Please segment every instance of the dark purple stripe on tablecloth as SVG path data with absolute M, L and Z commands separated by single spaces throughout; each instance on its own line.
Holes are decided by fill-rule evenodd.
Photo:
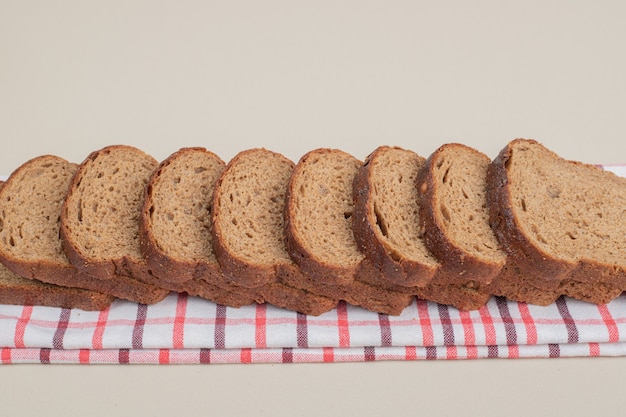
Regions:
M 565 324 L 568 336 L 568 343 L 578 343 L 579 336 L 577 327 L 574 320 L 571 315 L 567 306 L 567 302 L 565 297 L 559 297 L 556 301 L 557 308 Z
M 452 346 L 455 344 L 454 329 L 450 318 L 449 311 L 448 307 L 446 305 L 438 304 L 438 312 L 441 320 L 444 342 L 444 346 Z
M 308 333 L 307 316 L 301 313 L 297 313 L 297 326 L 296 330 L 297 342 L 297 346 L 300 348 L 308 348 Z
M 64 335 L 67 329 L 69 321 L 71 314 L 71 309 L 62 308 L 61 312 L 58 325 L 56 330 L 53 336 L 53 349 L 63 349 L 63 341 Z
M 509 310 L 508 303 L 505 298 L 501 297 L 496 297 L 496 303 L 505 328 L 506 340 L 507 345 L 511 346 L 517 344 L 517 336 L 514 322 L 512 318 Z
M 139 304 L 137 310 L 137 317 L 134 325 L 132 337 L 132 349 L 141 349 L 143 346 L 143 333 L 146 319 L 147 315 L 148 306 L 144 304 Z
M 392 346 L 392 334 L 390 322 L 388 314 L 382 314 L 378 314 L 380 329 L 381 327 L 381 347 L 388 347 Z

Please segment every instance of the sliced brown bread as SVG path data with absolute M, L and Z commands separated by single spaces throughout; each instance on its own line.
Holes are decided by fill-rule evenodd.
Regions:
M 423 242 L 428 249 L 441 263 L 441 267 L 429 287 L 418 295 L 442 303 L 453 305 L 464 310 L 479 308 L 487 302 L 490 294 L 486 287 L 502 270 L 506 262 L 506 255 L 501 249 L 489 226 L 486 204 L 485 176 L 490 160 L 487 156 L 465 145 L 450 143 L 442 146 L 429 156 L 418 174 L 417 187 L 419 202 L 419 219 Z
M 215 254 L 227 282 L 233 284 L 249 288 L 268 302 L 277 306 L 312 315 L 318 315 L 337 306 L 337 298 L 320 296 L 300 288 L 292 287 L 284 282 L 290 277 L 301 275 L 300 271 L 288 255 L 284 237 L 284 216 L 285 196 L 289 179 L 294 169 L 294 164 L 282 155 L 263 149 L 251 149 L 237 154 L 229 163 L 218 180 L 215 189 L 213 199 L 212 226 L 211 230 Z
M 409 305 L 413 297 L 409 294 L 371 285 L 383 274 L 376 266 L 371 264 L 360 251 L 352 230 L 354 207 L 353 196 L 353 182 L 362 164 L 359 160 L 341 150 L 325 149 L 316 149 L 303 156 L 298 163 L 289 182 L 285 212 L 287 244 L 290 256 L 300 267 L 304 273 L 301 280 L 292 280 L 291 284 L 325 295 L 334 295 L 352 304 L 383 313 L 398 314 Z
M 161 293 L 168 292 L 161 285 L 161 281 L 151 275 L 141 252 L 139 241 L 139 220 L 145 187 L 152 172 L 158 164 L 153 158 L 136 148 L 123 145 L 114 145 L 92 152 L 79 167 L 72 179 L 62 206 L 60 233 L 63 249 L 68 259 L 78 270 L 102 280 L 115 279 L 121 275 L 155 287 L 153 291 Z
M 34 306 L 44 306 L 66 308 L 76 308 L 88 311 L 97 311 L 106 309 L 114 301 L 115 297 L 102 293 L 76 288 L 71 288 L 48 284 L 35 280 L 21 277 L 15 274 L 3 265 L 0 265 L 0 304 L 4 304 Z
M 162 286 L 178 292 L 184 292 L 233 307 L 237 307 L 254 303 L 255 299 L 242 290 L 238 292 L 223 285 L 220 287 L 212 283 L 223 281 L 222 274 L 211 244 L 211 218 L 213 191 L 216 183 L 224 168 L 225 164 L 219 157 L 203 148 L 182 148 L 164 160 L 152 174 L 146 187 L 139 225 L 141 249 L 151 273 L 163 281 Z
M 355 238 L 361 250 L 374 265 L 381 269 L 389 282 L 403 287 L 423 287 L 429 283 L 439 268 L 439 262 L 425 246 L 419 227 L 419 208 L 417 188 L 417 175 L 425 160 L 414 152 L 397 147 L 381 146 L 368 156 L 356 175 L 353 187 L 354 213 L 353 229 Z
M 23 305 L 33 306 L 37 305 L 66 308 L 77 308 L 89 311 L 104 310 L 114 301 L 115 297 L 102 293 L 74 288 L 63 287 L 44 283 L 39 281 L 21 277 L 10 270 L 0 263 L 0 304 Z M 5 212 L 0 218 L 0 237 L 4 228 L 4 222 Z M 4 181 L 0 181 L 0 193 L 4 185 Z M 2 197 L 0 197 L 0 207 L 2 207 Z
M 620 294 L 626 287 L 626 262 L 623 255 L 626 250 L 626 224 L 623 220 L 626 206 L 626 180 L 594 166 L 563 159 L 536 141 L 518 139 L 509 143 L 490 164 L 487 176 L 487 194 L 491 226 L 504 250 L 528 276 L 533 277 L 535 286 L 595 303 L 604 303 Z
M 109 294 L 116 297 L 147 304 L 163 299 L 168 292 L 120 275 L 115 280 L 103 281 L 81 272 L 71 265 L 64 254 L 59 236 L 61 207 L 72 177 L 77 169 L 77 165 L 56 156 L 44 155 L 26 162 L 11 174 L 5 186 L 0 192 L 0 253 L 0 258 L 5 265 L 20 276 L 62 286 L 82 288 Z

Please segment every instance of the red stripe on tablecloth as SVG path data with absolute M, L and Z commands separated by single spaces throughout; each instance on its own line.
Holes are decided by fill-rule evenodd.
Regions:
M 266 326 L 267 322 L 266 313 L 266 304 L 265 303 L 256 305 L 255 322 L 255 348 L 266 348 Z
M 71 310 L 64 307 L 61 311 L 59 320 L 58 325 L 53 337 L 53 349 L 63 349 L 63 338 L 67 329 L 69 320 L 71 315 Z
M 497 346 L 497 341 L 496 332 L 494 323 L 493 318 L 490 313 L 488 308 L 484 307 L 478 310 L 485 333 L 485 344 L 489 346 Z
M 475 331 L 470 313 L 466 311 L 459 311 L 460 318 L 464 334 L 464 344 L 467 350 L 467 358 L 478 358 L 478 349 L 476 345 Z
M 419 319 L 420 325 L 422 332 L 423 346 L 432 346 L 434 343 L 434 337 L 432 325 L 428 310 L 428 302 L 424 300 L 418 299 L 416 303 Z
M 458 350 L 456 345 L 445 346 L 446 350 L 446 359 L 458 359 Z
M 302 348 L 308 348 L 308 334 L 307 315 L 301 313 L 297 313 L 296 326 L 297 347 Z
M 33 306 L 23 306 L 22 313 L 16 324 L 16 328 L 14 340 L 15 346 L 17 348 L 24 348 L 25 346 L 24 339 L 25 331 L 32 314 Z
M 242 348 L 241 351 L 240 355 L 241 363 L 251 363 L 252 359 L 251 360 L 252 354 L 252 350 L 249 348 Z
M 405 349 L 405 360 L 416 360 L 417 358 L 417 350 L 415 346 L 406 346 Z
M 336 308 L 337 316 L 337 322 L 339 341 L 339 347 L 350 347 L 350 332 L 348 316 L 347 308 L 347 304 L 344 302 L 340 302 Z
M 200 351 L 199 358 L 199 362 L 202 364 L 207 364 L 211 363 L 211 353 L 210 349 L 206 348 L 202 348 Z
M 170 362 L 170 354 L 169 349 L 160 349 L 159 352 L 159 364 L 169 364 Z
M 523 323 L 525 327 L 526 333 L 526 344 L 531 345 L 537 344 L 538 337 L 535 322 L 529 310 L 528 304 L 519 302 L 521 303 L 517 303 Z
M 8 348 L 3 348 L 1 349 L 0 360 L 1 360 L 3 364 L 8 364 L 12 363 L 12 349 Z
M 472 320 L 471 315 L 468 311 L 460 311 L 459 313 L 462 326 L 464 334 L 464 346 L 475 346 L 476 342 L 475 337 L 475 332 Z
M 225 349 L 225 340 L 226 336 L 225 332 L 226 328 L 226 315 L 227 307 L 217 303 L 216 307 L 215 328 L 214 334 L 215 342 L 215 347 L 219 349 Z
M 607 327 L 609 339 L 608 342 L 617 342 L 619 339 L 619 330 L 613 317 L 610 311 L 606 305 L 598 305 L 597 307 L 601 316 L 603 321 Z
M 323 347 L 323 362 L 330 363 L 334 362 L 334 349 L 329 347 L 325 347 L 324 349 Z
M 90 351 L 87 349 L 80 349 L 79 354 L 79 363 L 82 364 L 89 364 L 90 362 Z
M 364 347 L 364 361 L 373 361 L 376 359 L 375 348 L 376 347 L 370 346 L 368 347 Z
M 137 317 L 135 321 L 132 336 L 132 349 L 141 349 L 143 346 L 143 333 L 147 315 L 148 306 L 144 304 L 138 304 L 137 309 Z
M 186 313 L 188 297 L 187 293 L 179 293 L 178 297 L 173 329 L 173 349 L 180 349 L 184 348 L 184 334 Z
M 392 346 L 392 334 L 390 322 L 388 314 L 378 314 L 379 319 L 379 323 L 381 332 L 381 347 L 388 347 Z
M 569 311 L 565 297 L 561 296 L 556 301 L 556 305 L 559 312 L 562 317 L 567 330 L 568 338 L 568 343 L 578 343 L 578 332 L 576 324 Z
M 105 331 L 109 313 L 109 307 L 99 313 L 96 325 L 92 339 L 92 347 L 95 349 L 103 349 L 103 336 Z
M 589 343 L 589 355 L 592 356 L 599 356 L 600 354 L 600 347 L 599 343 Z

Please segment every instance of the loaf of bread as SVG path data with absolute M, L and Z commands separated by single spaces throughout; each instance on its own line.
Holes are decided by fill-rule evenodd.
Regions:
M 115 297 L 147 304 L 157 302 L 171 291 L 184 292 L 234 307 L 263 302 L 314 316 L 333 309 L 339 300 L 380 313 L 399 315 L 415 296 L 466 310 L 481 308 L 493 294 L 521 302 L 547 306 L 562 295 L 597 304 L 606 303 L 626 290 L 626 222 L 626 180 L 591 165 L 565 160 L 535 141 L 519 139 L 509 142 L 493 161 L 475 149 L 459 144 L 445 144 L 426 159 L 409 150 L 388 146 L 377 147 L 363 162 L 338 149 L 314 149 L 303 156 L 296 165 L 280 154 L 259 148 L 240 152 L 227 164 L 204 148 L 182 148 L 160 163 L 138 149 L 125 145 L 110 146 L 91 153 L 80 166 L 48 154 L 27 162 L 14 171 L 0 191 L 0 280 L 0 303 L 47 305 L 91 310 L 106 308 Z

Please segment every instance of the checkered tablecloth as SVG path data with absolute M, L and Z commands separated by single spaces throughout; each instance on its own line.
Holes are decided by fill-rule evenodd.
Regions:
M 598 306 L 563 297 L 546 308 L 494 298 L 480 310 L 467 312 L 421 300 L 415 301 L 398 317 L 374 313 L 342 303 L 334 310 L 317 317 L 308 316 L 266 305 L 247 306 L 239 309 L 226 307 L 183 294 L 172 293 L 160 303 L 148 306 L 117 300 L 106 310 L 99 312 L 42 307 L 0 305 L 0 363 L 140 363 L 159 364 L 182 363 L 265 363 L 494 358 L 601 356 L 626 356 L 626 295 Z M 608 167 L 619 174 L 626 176 L 626 167 Z
M 606 305 L 598 306 L 565 298 L 548 307 L 539 307 L 495 298 L 479 311 L 466 312 L 422 300 L 416 301 L 397 317 L 374 313 L 342 303 L 337 309 L 315 318 L 266 305 L 249 306 L 237 309 L 223 306 L 183 294 L 172 293 L 163 302 L 148 306 L 118 300 L 107 310 L 99 312 L 42 307 L 0 306 L 0 359 L 2 363 L 203 363 L 326 362 L 390 360 L 548 357 L 595 356 L 626 355 L 626 295 Z

